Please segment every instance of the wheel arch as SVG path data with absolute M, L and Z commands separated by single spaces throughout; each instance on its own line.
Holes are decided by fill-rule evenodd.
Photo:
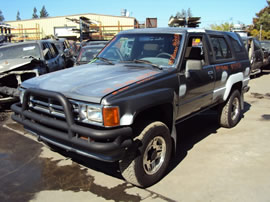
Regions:
M 162 122 L 167 126 L 170 131 L 170 133 L 173 129 L 173 107 L 172 103 L 166 103 L 162 104 L 154 106 L 147 108 L 142 111 L 139 112 L 134 118 L 133 123 L 132 125 L 134 129 L 138 127 L 140 125 L 144 125 L 143 123 L 147 122 L 148 121 L 158 121 Z
M 239 73 L 235 74 L 230 76 L 227 81 L 226 86 L 226 88 L 223 98 L 224 101 L 228 99 L 228 98 L 232 91 L 238 89 L 241 95 L 242 89 L 244 76 L 242 72 Z

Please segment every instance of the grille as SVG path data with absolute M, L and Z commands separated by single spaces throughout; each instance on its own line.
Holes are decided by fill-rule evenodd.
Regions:
M 34 110 L 38 112 L 45 113 L 45 114 L 60 118 L 65 118 L 65 115 L 63 106 L 57 101 L 51 98 L 46 98 L 38 96 L 30 96 L 29 103 L 29 108 Z M 71 102 L 74 114 L 75 119 L 78 119 L 79 115 L 79 107 L 77 103 L 73 102 Z

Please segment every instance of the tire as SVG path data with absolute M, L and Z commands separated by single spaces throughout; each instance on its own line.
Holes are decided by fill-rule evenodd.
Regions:
M 220 113 L 219 117 L 220 125 L 223 127 L 227 128 L 231 128 L 235 126 L 240 120 L 242 116 L 241 105 L 241 96 L 239 91 L 238 90 L 234 90 L 231 94 L 225 105 L 223 104 L 221 108 L 219 113 Z
M 125 180 L 139 187 L 148 187 L 154 184 L 162 178 L 168 166 L 171 155 L 172 145 L 172 141 L 170 136 L 170 132 L 168 128 L 164 123 L 160 122 L 152 122 L 143 129 L 135 141 L 140 142 L 140 147 L 135 150 L 131 151 L 127 151 L 127 154 L 124 159 L 119 162 L 120 170 Z

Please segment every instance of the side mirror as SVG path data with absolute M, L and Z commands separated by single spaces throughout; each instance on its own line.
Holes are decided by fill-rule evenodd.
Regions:
M 186 63 L 186 69 L 185 74 L 186 78 L 189 78 L 190 76 L 190 71 L 197 71 L 202 69 L 203 64 L 202 60 L 187 60 Z

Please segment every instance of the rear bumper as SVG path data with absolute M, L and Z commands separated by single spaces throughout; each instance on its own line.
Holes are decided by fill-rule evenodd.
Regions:
M 55 145 L 69 151 L 75 152 L 82 155 L 104 161 L 113 162 L 122 159 L 125 153 L 125 150 L 133 145 L 132 136 L 132 131 L 131 127 L 126 127 L 110 129 L 100 128 L 96 129 L 80 125 L 74 122 L 74 120 L 70 104 L 66 98 L 61 94 L 48 91 L 42 91 L 35 89 L 29 89 L 25 91 L 23 106 L 19 103 L 13 104 L 10 109 L 15 112 L 12 116 L 13 120 L 23 125 L 28 131 L 37 136 L 39 140 Z M 64 109 L 65 115 L 65 119 L 60 119 L 40 113 L 35 112 L 28 108 L 27 104 L 31 95 L 35 94 L 48 96 L 57 100 L 60 102 Z

